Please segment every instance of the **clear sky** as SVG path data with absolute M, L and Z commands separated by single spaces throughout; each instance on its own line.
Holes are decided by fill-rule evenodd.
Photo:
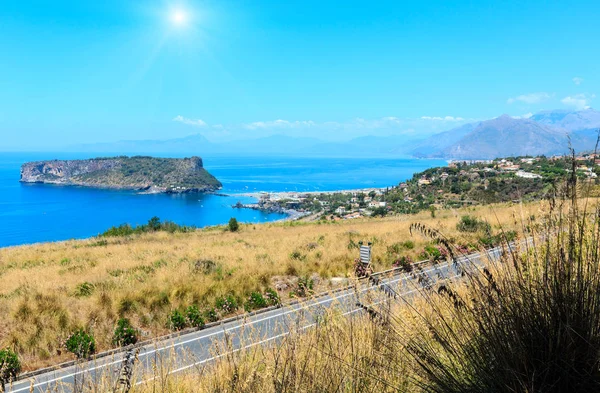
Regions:
M 594 105 L 595 92 L 600 92 L 598 25 L 600 2 L 584 0 L 570 3 L 562 1 L 336 1 L 314 0 L 290 1 L 161 1 L 3 0 L 0 9 L 0 148 L 51 148 L 71 143 L 103 142 L 124 139 L 164 139 L 200 133 L 215 141 L 278 134 L 315 136 L 333 140 L 361 135 L 398 133 L 413 136 L 441 131 L 474 119 L 485 119 L 508 113 L 516 117 L 544 109 L 578 109 Z

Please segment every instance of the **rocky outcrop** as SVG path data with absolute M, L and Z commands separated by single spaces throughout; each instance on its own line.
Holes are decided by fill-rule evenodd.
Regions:
M 201 157 L 182 158 L 184 159 L 145 157 L 128 157 L 99 158 L 80 160 L 55 160 L 24 163 L 21 168 L 21 182 L 28 183 L 44 183 L 104 188 L 142 190 L 149 192 L 181 193 L 192 192 L 208 192 L 217 190 L 222 187 L 221 183 L 203 168 L 203 163 Z

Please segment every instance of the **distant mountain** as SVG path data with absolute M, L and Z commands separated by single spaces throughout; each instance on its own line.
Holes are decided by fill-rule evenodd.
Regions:
M 588 130 L 600 128 L 600 112 L 590 108 L 580 111 L 573 111 L 559 110 L 543 111 L 533 115 L 530 119 L 539 123 L 545 125 L 568 130 L 568 131 L 573 132 L 584 130 Z
M 505 114 L 497 118 L 479 123 L 474 129 L 459 140 L 441 150 L 438 155 L 445 158 L 460 159 L 491 159 L 504 156 L 523 155 L 536 155 L 562 153 L 567 150 L 567 131 L 549 127 L 529 119 L 515 119 Z
M 126 140 L 108 143 L 104 143 L 88 144 L 71 146 L 69 150 L 81 152 L 106 153 L 148 154 L 151 153 L 173 153 L 182 154 L 191 153 L 198 154 L 211 152 L 219 147 L 209 141 L 203 136 L 199 134 L 195 134 L 187 137 L 163 140 Z
M 436 134 L 417 144 L 417 146 L 411 149 L 411 154 L 412 154 L 418 157 L 426 157 L 435 152 L 438 152 L 451 145 L 460 141 L 464 137 L 473 131 L 481 122 L 475 122 L 473 123 L 469 123 L 453 129 L 440 133 Z
M 199 155 L 221 155 L 254 156 L 259 155 L 278 156 L 357 157 L 373 157 L 382 155 L 392 157 L 409 155 L 410 146 L 402 135 L 386 137 L 366 136 L 342 142 L 327 142 L 316 138 L 300 137 L 293 137 L 282 135 L 274 135 L 266 137 L 219 143 L 212 143 L 200 134 L 181 138 L 157 140 L 120 141 L 112 143 L 103 143 L 71 146 L 69 150 L 81 152 L 119 154 L 171 154 L 182 155 L 186 154 Z
M 386 136 L 364 136 L 347 141 L 329 142 L 317 138 L 295 137 L 280 135 L 218 143 L 211 142 L 199 134 L 181 138 L 162 140 L 121 141 L 112 143 L 73 146 L 70 150 L 83 152 L 113 154 L 163 154 L 171 156 L 193 155 L 278 156 L 313 157 L 384 157 L 395 158 L 411 156 L 456 159 L 478 159 L 527 154 L 533 155 L 542 154 L 547 155 L 566 152 L 569 146 L 568 134 L 572 145 L 578 151 L 593 150 L 598 136 L 597 131 L 600 126 L 600 113 L 592 108 L 581 111 L 556 110 L 539 112 L 528 119 L 516 119 L 506 115 L 490 120 L 471 123 L 437 134 L 422 140 L 410 139 L 401 134 Z

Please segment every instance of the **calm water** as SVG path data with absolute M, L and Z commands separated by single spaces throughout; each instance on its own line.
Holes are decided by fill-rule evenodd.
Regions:
M 0 247 L 14 245 L 94 236 L 112 226 L 123 223 L 140 224 L 155 216 L 181 224 L 201 226 L 225 224 L 232 216 L 243 222 L 263 222 L 279 220 L 285 217 L 278 214 L 265 214 L 254 210 L 234 209 L 230 206 L 238 201 L 248 203 L 253 199 L 234 195 L 244 192 L 261 191 L 328 191 L 346 189 L 390 186 L 411 177 L 413 173 L 445 163 L 438 160 L 419 160 L 403 159 L 395 160 L 361 159 L 240 158 L 204 157 L 205 167 L 223 183 L 223 193 L 234 194 L 226 197 L 211 195 L 194 194 L 178 195 L 141 195 L 131 191 L 116 191 L 35 184 L 28 185 L 19 183 L 21 163 L 34 160 L 89 158 L 78 154 L 36 153 L 0 153 Z

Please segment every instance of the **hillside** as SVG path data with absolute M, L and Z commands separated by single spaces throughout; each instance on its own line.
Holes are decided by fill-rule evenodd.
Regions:
M 82 160 L 58 160 L 31 162 L 23 164 L 21 168 L 21 182 L 28 183 L 39 183 L 106 188 L 143 190 L 150 192 L 182 193 L 187 192 L 204 192 L 213 191 L 221 188 L 221 183 L 203 168 L 202 158 L 196 157 L 180 159 L 136 156 L 130 157 L 101 158 Z
M 183 313 L 192 305 L 198 307 L 206 321 L 216 320 L 244 312 L 250 293 L 267 294 L 270 287 L 284 301 L 347 284 L 353 273 L 353 261 L 358 255 L 358 242 L 362 240 L 374 242 L 373 257 L 375 270 L 386 270 L 402 257 L 413 259 L 426 258 L 433 243 L 425 238 L 410 235 L 409 229 L 411 222 L 420 221 L 433 226 L 442 221 L 447 228 L 454 228 L 461 215 L 474 215 L 510 226 L 513 206 L 498 205 L 451 211 L 440 211 L 434 219 L 427 211 L 417 215 L 364 220 L 304 223 L 284 223 L 257 225 L 241 225 L 239 232 L 230 232 L 221 227 L 170 233 L 168 223 L 167 230 L 120 236 L 114 228 L 106 236 L 85 240 L 24 246 L 0 249 L 0 274 L 3 284 L 0 290 L 0 312 L 7 317 L 0 320 L 0 347 L 10 346 L 19 353 L 26 370 L 73 358 L 64 349 L 64 341 L 76 328 L 83 327 L 93 332 L 99 351 L 111 348 L 113 331 L 118 318 L 126 317 L 147 339 L 169 332 L 168 318 L 175 309 Z M 447 230 L 468 248 L 477 243 L 480 235 Z M 157 228 L 153 219 L 147 229 Z M 534 205 L 530 207 L 534 211 L 540 206 Z
M 507 115 L 503 115 L 498 118 L 482 122 L 469 133 L 455 143 L 441 150 L 439 154 L 444 158 L 461 159 L 473 158 L 480 159 L 491 159 L 499 157 L 529 155 L 535 155 L 564 153 L 568 146 L 566 132 L 548 127 L 528 119 L 516 119 Z

